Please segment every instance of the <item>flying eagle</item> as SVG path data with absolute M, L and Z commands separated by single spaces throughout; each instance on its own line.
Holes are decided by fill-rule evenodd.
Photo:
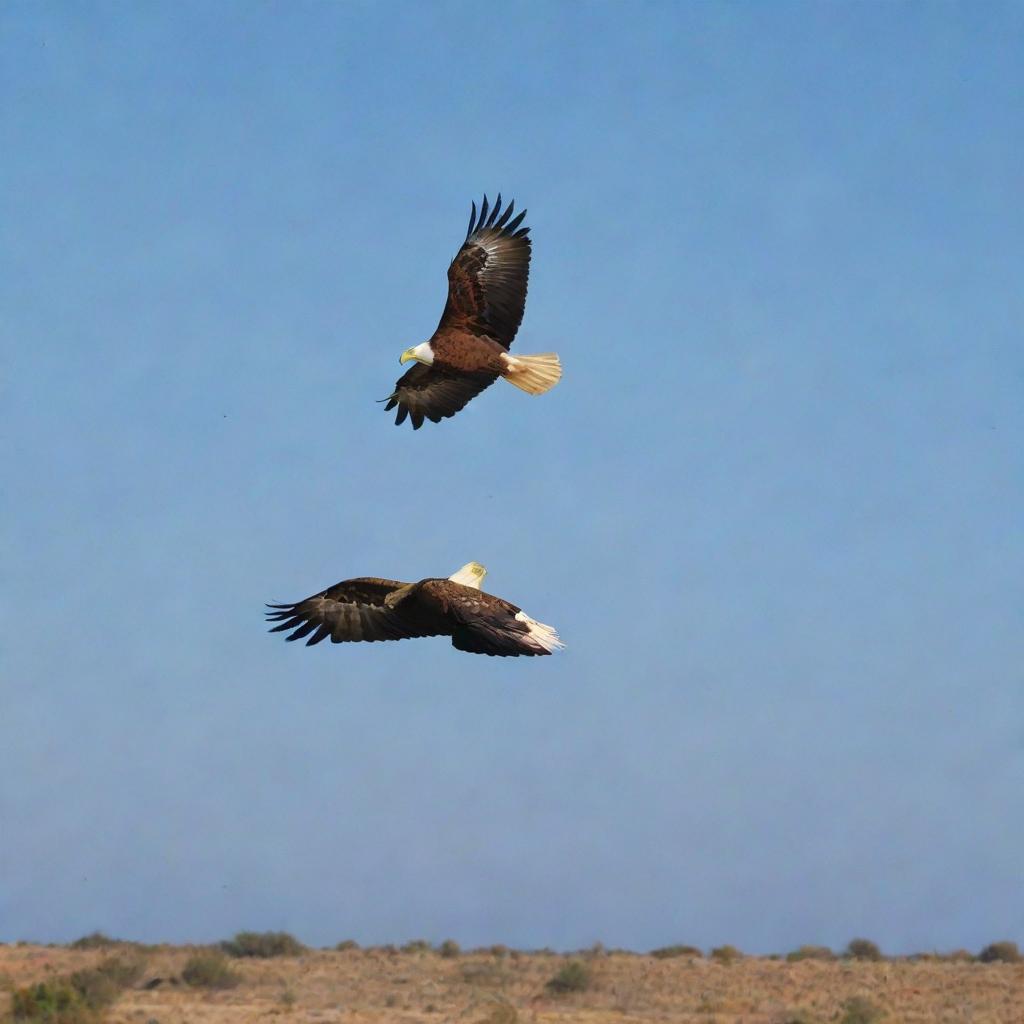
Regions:
M 395 391 L 386 400 L 386 411 L 398 406 L 396 425 L 410 417 L 414 429 L 419 429 L 425 418 L 435 422 L 453 415 L 500 376 L 529 394 L 542 394 L 554 386 L 561 378 L 561 365 L 555 353 L 511 357 L 509 350 L 524 315 L 531 249 L 528 227 L 520 227 L 525 211 L 512 219 L 514 200 L 503 211 L 500 193 L 492 210 L 485 195 L 478 215 L 474 200 L 465 242 L 448 268 L 448 298 L 437 329 L 428 341 L 404 350 L 399 362 L 416 362 L 396 383 Z
M 446 579 L 428 578 L 412 584 L 377 578 L 358 578 L 343 581 L 296 604 L 268 604 L 267 620 L 279 623 L 271 628 L 271 632 L 294 630 L 286 639 L 292 641 L 308 636 L 307 647 L 330 637 L 332 642 L 393 640 L 440 635 L 451 635 L 453 647 L 465 652 L 498 656 L 546 656 L 563 647 L 554 629 L 527 616 L 518 606 L 480 590 L 487 569 L 472 561 Z

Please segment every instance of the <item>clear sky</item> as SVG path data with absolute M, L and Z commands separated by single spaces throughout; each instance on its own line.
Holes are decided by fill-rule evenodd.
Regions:
M 892 952 L 1024 940 L 1024 203 L 1024 8 L 1017 4 L 620 4 L 9 3 L 0 6 L 0 326 L 3 349 L 3 588 L 0 717 L 0 939 L 66 940 L 96 928 L 139 940 L 205 941 L 245 928 L 287 929 L 312 944 L 439 939 L 561 948 L 731 942 L 755 952 L 868 936 Z M 434 330 L 472 199 L 499 191 L 528 208 L 535 255 L 519 349 L 561 353 L 565 379 L 543 399 L 497 384 L 456 418 L 413 433 L 378 406 L 400 371 L 398 355 Z M 262 602 L 300 598 L 347 576 L 444 576 L 472 558 L 489 566 L 488 588 L 560 628 L 567 652 L 535 661 L 473 658 L 438 640 L 307 649 L 264 633 Z

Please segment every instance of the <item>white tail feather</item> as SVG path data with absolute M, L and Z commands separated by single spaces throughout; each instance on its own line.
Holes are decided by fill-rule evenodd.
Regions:
M 503 356 L 509 368 L 504 379 L 529 394 L 537 395 L 545 393 L 558 383 L 562 374 L 561 366 L 558 355 L 554 353 L 544 353 L 535 355 Z
M 550 654 L 556 650 L 564 649 L 564 643 L 560 640 L 556 631 L 553 627 L 536 621 L 521 611 L 514 617 L 519 621 L 523 622 L 527 625 L 529 637 L 540 647 Z

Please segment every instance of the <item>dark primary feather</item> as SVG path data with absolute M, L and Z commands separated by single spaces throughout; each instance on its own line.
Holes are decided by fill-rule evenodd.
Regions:
M 394 640 L 437 634 L 432 631 L 425 631 L 422 623 L 396 609 L 389 609 L 384 602 L 387 595 L 406 585 L 398 581 L 375 578 L 358 578 L 341 582 L 305 600 L 291 604 L 268 605 L 267 620 L 279 623 L 269 631 L 274 632 L 293 630 L 285 639 L 292 641 L 308 637 L 306 645 L 314 645 L 329 637 L 332 642 Z
M 465 652 L 490 656 L 507 657 L 544 655 L 550 653 L 544 650 L 523 646 L 522 636 L 526 634 L 525 628 L 518 630 L 504 629 L 497 625 L 486 621 L 478 621 L 470 624 L 457 626 L 452 633 L 452 645 L 457 649 Z
M 465 374 L 450 372 L 442 368 L 416 363 L 398 380 L 395 391 L 387 400 L 386 411 L 399 406 L 395 421 L 398 426 L 409 416 L 414 429 L 420 429 L 425 418 L 438 422 L 457 413 L 473 398 L 493 383 L 498 377 L 492 374 Z

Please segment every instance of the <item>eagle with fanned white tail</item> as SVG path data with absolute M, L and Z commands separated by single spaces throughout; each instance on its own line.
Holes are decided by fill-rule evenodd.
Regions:
M 516 605 L 480 590 L 487 569 L 472 561 L 448 578 L 427 578 L 413 584 L 378 578 L 347 579 L 313 596 L 293 604 L 270 604 L 266 619 L 277 623 L 270 632 L 294 630 L 285 638 L 290 641 L 306 638 L 307 647 L 328 638 L 334 643 L 357 641 L 379 641 L 444 635 L 452 637 L 452 646 L 465 652 L 495 656 L 545 656 L 564 646 L 553 628 L 529 617 Z
M 485 195 L 478 215 L 474 201 L 466 239 L 448 269 L 448 298 L 437 329 L 428 341 L 404 350 L 399 362 L 416 362 L 396 383 L 395 391 L 386 400 L 386 411 L 397 406 L 396 425 L 409 418 L 417 430 L 426 418 L 436 423 L 459 412 L 469 401 L 501 377 L 527 393 L 537 395 L 550 390 L 560 379 L 562 370 L 556 353 L 511 356 L 509 350 L 524 315 L 531 250 L 529 228 L 521 226 L 526 210 L 513 217 L 514 200 L 503 210 L 500 193 L 492 209 Z

